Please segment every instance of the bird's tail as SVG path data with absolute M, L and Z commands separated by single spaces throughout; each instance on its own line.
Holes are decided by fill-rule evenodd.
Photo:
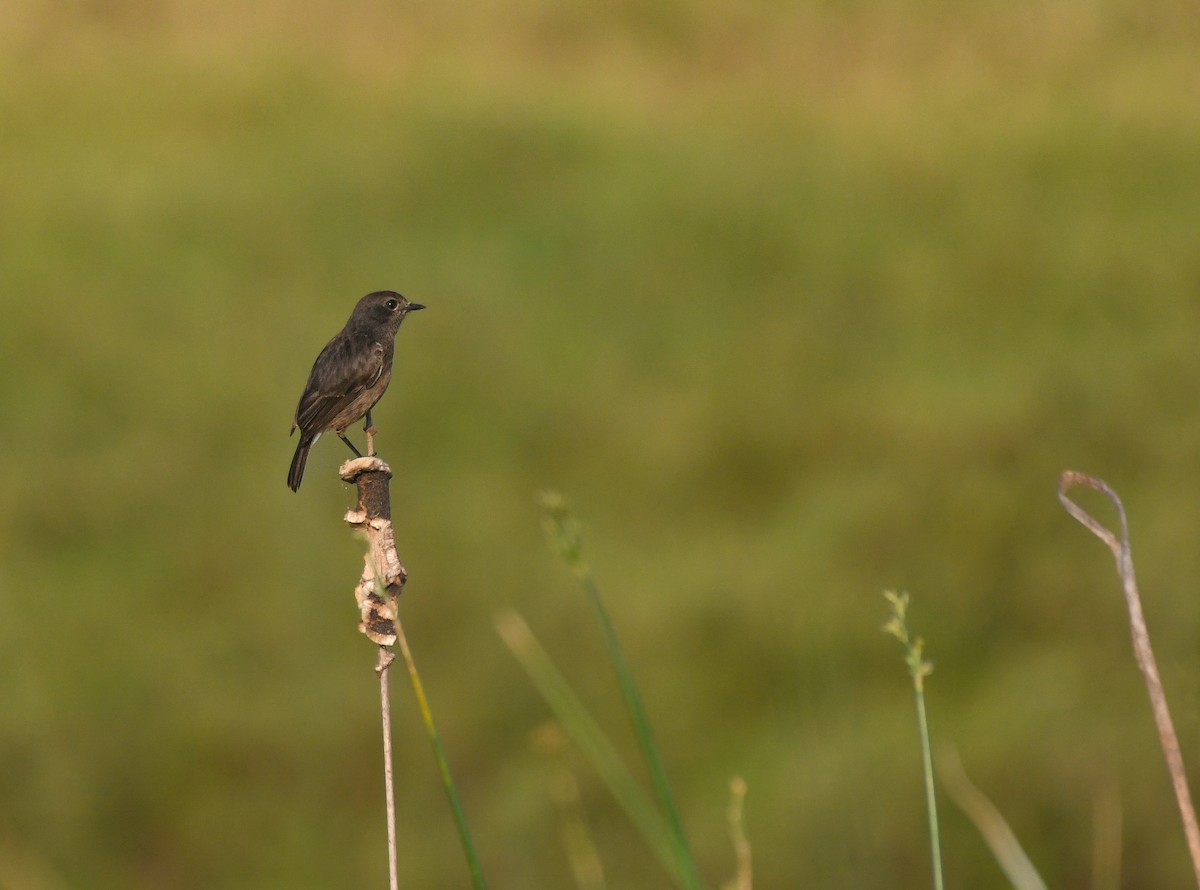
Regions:
M 298 490 L 301 484 L 309 451 L 316 438 L 302 434 L 299 441 L 290 466 L 288 477 L 288 485 L 294 492 Z

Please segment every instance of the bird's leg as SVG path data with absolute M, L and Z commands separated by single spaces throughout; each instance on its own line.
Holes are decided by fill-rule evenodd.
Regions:
M 373 424 L 370 410 L 368 409 L 365 415 L 363 427 L 367 437 L 368 456 L 375 457 L 374 436 L 377 431 Z
M 353 444 L 346 436 L 344 430 L 336 432 L 338 436 L 356 456 L 360 458 L 363 456 Z

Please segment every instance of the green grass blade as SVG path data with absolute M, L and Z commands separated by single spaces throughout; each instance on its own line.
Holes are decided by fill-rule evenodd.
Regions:
M 598 618 L 606 646 L 615 669 L 620 689 L 631 720 L 636 738 L 649 772 L 661 810 L 669 827 L 672 852 L 677 864 L 677 870 L 687 890 L 699 890 L 702 885 L 667 777 L 661 754 L 654 740 L 648 717 L 630 667 L 611 620 L 604 606 L 598 585 L 582 556 L 582 539 L 578 525 L 562 497 L 553 493 L 545 493 L 540 500 L 546 512 L 548 532 L 568 565 L 577 576 Z
M 650 798 L 638 783 L 607 736 L 587 710 L 519 614 L 511 611 L 497 617 L 497 629 L 504 641 L 564 727 L 583 751 L 662 865 L 681 886 L 687 886 L 679 873 L 668 828 Z
M 979 831 L 1015 890 L 1047 890 L 1047 886 L 1006 821 L 991 800 L 970 781 L 955 750 L 951 746 L 939 749 L 939 776 L 945 789 Z
M 602 603 L 598 587 L 590 575 L 582 579 L 583 586 L 597 614 L 616 673 L 637 740 L 648 768 L 660 806 L 670 828 L 672 848 L 686 887 L 690 890 L 697 890 L 702 886 L 670 786 L 661 754 L 654 740 L 648 718 L 629 665 L 607 612 Z

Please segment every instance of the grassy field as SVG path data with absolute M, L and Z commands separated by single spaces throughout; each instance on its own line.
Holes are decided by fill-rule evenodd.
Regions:
M 911 621 L 937 667 L 927 688 L 934 741 L 954 743 L 974 781 L 997 802 L 1051 887 L 1118 886 L 1092 876 L 1096 810 L 1119 802 L 1124 889 L 1184 886 L 1191 868 L 1137 672 L 1110 555 L 1058 507 L 1055 480 L 1068 467 L 1104 476 L 1126 499 L 1149 624 L 1188 760 L 1200 776 L 1200 408 L 1200 126 L 1194 9 L 1165 0 L 954 4 L 913 0 L 794 4 L 630 0 L 610 5 L 326 2 L 244 4 L 133 0 L 55 5 L 28 0 L 0 10 L 0 459 L 0 888 L 381 887 L 386 869 L 374 661 L 351 599 L 362 551 L 340 520 L 353 495 L 335 476 L 344 448 L 320 442 L 298 496 L 285 489 L 291 415 L 313 358 L 364 292 L 392 287 L 429 306 L 401 330 L 394 384 L 376 413 L 409 580 L 404 617 L 493 888 L 571 887 L 549 784 L 557 768 L 532 743 L 549 714 L 494 631 L 497 612 L 517 608 L 630 755 L 634 747 L 588 606 L 543 541 L 536 492 L 562 489 L 586 525 L 588 554 L 639 678 L 702 869 L 714 888 L 734 871 L 724 814 L 731 776 L 744 776 L 757 887 L 911 888 L 929 885 L 923 802 L 911 695 L 880 591 L 895 586 L 912 592 Z M 402 886 L 466 887 L 467 873 L 410 693 L 398 677 L 395 696 Z M 612 888 L 663 888 L 667 880 L 582 758 L 567 750 Z M 944 800 L 943 840 L 949 886 L 1002 887 L 1003 878 L 971 824 Z

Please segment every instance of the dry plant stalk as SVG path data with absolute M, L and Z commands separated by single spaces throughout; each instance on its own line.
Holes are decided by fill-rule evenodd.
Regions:
M 1114 556 L 1123 587 L 1130 619 L 1133 646 L 1136 660 L 1146 683 L 1158 732 L 1184 826 L 1188 846 L 1197 882 L 1200 888 L 1200 831 L 1189 790 L 1180 747 L 1152 650 L 1136 583 L 1126 515 L 1122 502 L 1113 489 L 1102 480 L 1076 471 L 1066 471 L 1060 477 L 1058 497 L 1065 509 L 1082 524 L 1108 545 Z M 1110 500 L 1116 508 L 1120 526 L 1119 537 L 1095 519 L 1066 495 L 1074 485 L 1082 485 L 1100 493 Z
M 391 648 L 397 641 L 397 602 L 408 576 L 396 550 L 391 518 L 389 483 L 392 474 L 389 467 L 377 457 L 370 456 L 346 461 L 338 471 L 344 480 L 357 485 L 358 505 L 344 516 L 347 524 L 363 533 L 368 543 L 364 570 L 355 592 L 361 615 L 359 630 L 378 646 L 377 674 L 379 678 L 384 755 L 390 888 L 398 889 L 398 867 L 388 673 L 388 668 L 395 657 Z
M 1047 890 L 1046 885 L 1001 813 L 988 797 L 971 782 L 966 773 L 957 750 L 952 746 L 942 746 L 939 752 L 937 773 L 944 788 L 981 834 L 1002 869 L 1016 890 Z
M 341 478 L 357 485 L 358 501 L 356 508 L 347 512 L 345 520 L 349 526 L 362 532 L 368 543 L 363 574 L 354 592 L 361 612 L 360 631 L 381 647 L 392 647 L 396 642 L 396 603 L 408 576 L 396 550 L 391 518 L 390 497 L 388 484 L 392 474 L 389 467 L 377 457 L 363 457 L 345 462 L 340 469 Z
M 747 782 L 738 775 L 731 780 L 731 798 L 727 813 L 727 819 L 736 858 L 736 871 L 733 880 L 726 884 L 724 890 L 752 890 L 752 856 L 751 847 L 745 831 L 743 818 L 745 798 L 747 791 Z

